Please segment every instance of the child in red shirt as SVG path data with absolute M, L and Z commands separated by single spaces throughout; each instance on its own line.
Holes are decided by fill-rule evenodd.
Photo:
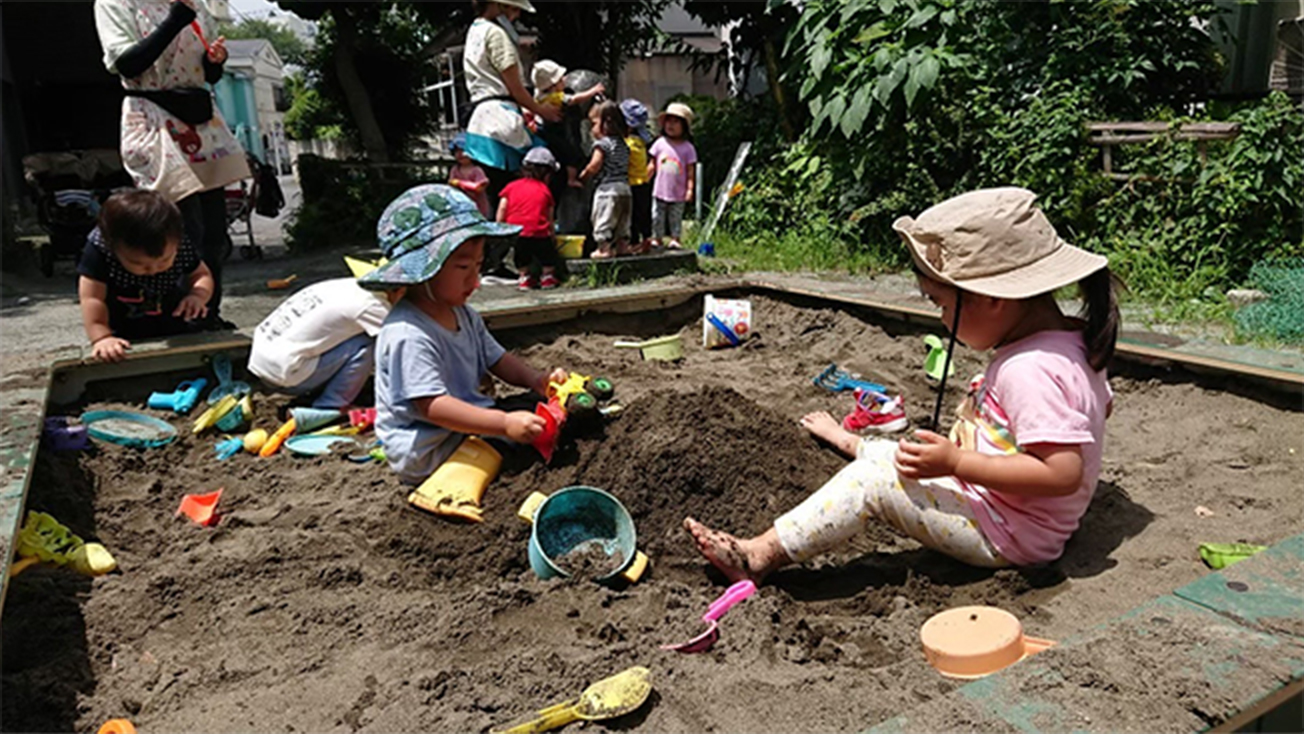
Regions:
M 536 288 L 553 289 L 561 285 L 556 272 L 561 259 L 555 245 L 554 234 L 554 200 L 548 185 L 548 178 L 560 167 L 553 155 L 547 148 L 539 147 L 529 151 L 525 157 L 522 171 L 523 177 L 507 185 L 500 194 L 497 216 L 497 222 L 521 226 L 521 230 L 515 246 L 515 264 L 519 274 L 518 289 L 523 291 Z M 536 278 L 535 269 L 541 272 Z

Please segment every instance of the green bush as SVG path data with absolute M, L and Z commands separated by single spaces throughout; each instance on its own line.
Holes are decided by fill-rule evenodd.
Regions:
M 367 248 L 375 246 L 375 227 L 380 216 L 391 201 L 409 188 L 422 183 L 443 182 L 447 181 L 448 169 L 446 164 L 418 164 L 380 167 L 359 162 L 332 160 L 309 154 L 300 156 L 298 161 L 303 202 L 288 228 L 288 245 L 291 250 L 302 251 L 343 246 Z
M 755 135 L 758 145 L 743 174 L 745 189 L 732 203 L 717 240 L 732 245 L 719 251 L 756 267 L 822 268 L 831 260 L 853 270 L 900 267 L 906 255 L 890 225 L 900 214 L 912 215 L 949 196 L 980 187 L 1016 185 L 1032 189 L 1064 238 L 1110 257 L 1112 266 L 1144 300 L 1172 305 L 1242 284 L 1259 260 L 1300 256 L 1304 220 L 1304 114 L 1281 95 L 1233 105 L 1207 102 L 1222 72 L 1222 61 L 1207 30 L 1221 22 L 1218 8 L 1207 0 L 1100 0 L 1090 3 L 927 0 L 810 0 L 788 38 L 786 83 L 797 90 L 807 116 L 800 140 L 789 146 L 746 105 L 720 106 L 708 127 L 739 138 L 712 142 L 719 150 Z M 1239 138 L 1206 146 L 1207 161 L 1197 145 L 1169 134 L 1148 145 L 1115 146 L 1115 170 L 1137 174 L 1128 182 L 1102 176 L 1099 149 L 1090 145 L 1084 123 L 1103 120 L 1229 121 L 1241 124 Z

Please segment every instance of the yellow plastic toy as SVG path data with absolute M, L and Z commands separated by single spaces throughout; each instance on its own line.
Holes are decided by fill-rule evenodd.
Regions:
M 239 395 L 227 395 L 221 399 L 214 405 L 200 415 L 193 425 L 192 434 L 199 434 L 217 424 L 220 420 L 237 407 L 239 403 Z
M 263 429 L 254 429 L 243 436 L 243 447 L 246 452 L 252 454 L 258 454 L 269 438 L 267 431 Z
M 563 407 L 571 395 L 585 392 L 585 386 L 590 378 L 581 374 L 572 372 L 565 381 L 560 383 L 554 382 L 549 382 L 549 398 L 557 398 Z
M 558 728 L 579 720 L 593 721 L 613 718 L 633 712 L 644 704 L 652 690 L 651 673 L 646 667 L 636 666 L 608 678 L 596 682 L 583 691 L 578 699 L 569 700 L 538 711 L 535 719 L 501 731 L 505 734 L 534 734 Z
M 87 543 L 51 516 L 43 512 L 30 511 L 23 528 L 19 531 L 15 549 L 19 558 L 11 569 L 11 576 L 15 576 L 30 566 L 43 562 L 59 566 L 66 566 L 81 574 L 94 577 L 109 573 L 117 568 L 116 561 L 106 548 L 98 543 Z
M 502 461 L 501 455 L 488 443 L 477 437 L 468 437 L 439 468 L 408 497 L 409 504 L 420 509 L 441 516 L 457 518 L 476 523 L 484 522 L 480 503 L 487 486 L 498 474 Z

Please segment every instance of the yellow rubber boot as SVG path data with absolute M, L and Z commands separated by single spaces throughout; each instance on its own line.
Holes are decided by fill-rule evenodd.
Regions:
M 408 497 L 408 502 L 415 507 L 439 515 L 478 523 L 483 521 L 480 503 L 488 484 L 496 477 L 501 467 L 502 457 L 493 447 L 478 437 L 468 437 L 439 468 Z

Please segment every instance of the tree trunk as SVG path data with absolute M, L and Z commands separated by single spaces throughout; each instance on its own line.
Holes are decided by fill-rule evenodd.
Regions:
M 790 142 L 796 141 L 797 136 L 792 124 L 786 100 L 786 96 L 779 79 L 780 75 L 777 52 L 771 37 L 767 35 L 763 41 L 763 48 L 768 86 L 775 100 L 779 113 L 780 123 L 786 139 Z
M 374 112 L 373 105 L 354 63 L 354 53 L 357 40 L 356 18 L 343 6 L 336 6 L 333 13 L 337 34 L 334 58 L 337 76 L 351 115 L 359 131 L 364 150 L 370 160 L 374 162 L 389 162 L 389 153 L 385 139 Z

